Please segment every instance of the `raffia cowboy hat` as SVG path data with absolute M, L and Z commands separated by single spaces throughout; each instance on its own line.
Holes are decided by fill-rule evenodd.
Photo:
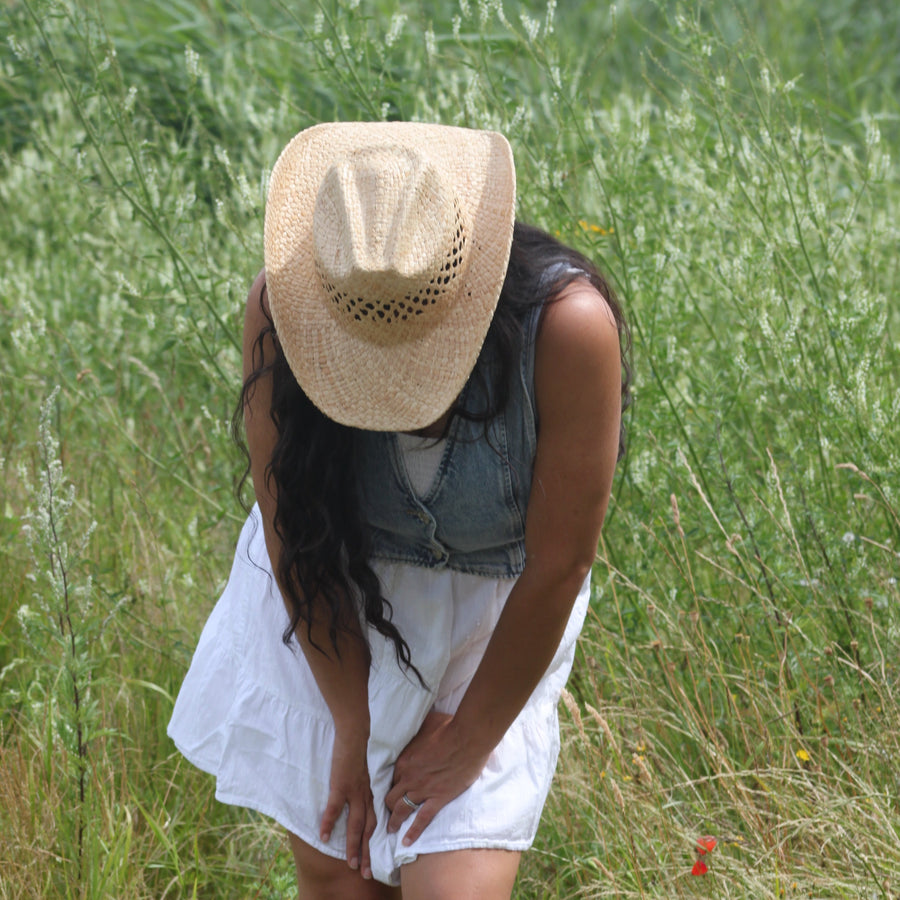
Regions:
M 276 332 L 287 361 L 301 388 L 322 412 L 339 423 L 369 430 L 412 431 L 433 423 L 451 407 L 475 365 L 497 303 L 508 264 L 514 219 L 515 177 L 511 148 L 504 137 L 496 133 L 420 123 L 336 123 L 316 125 L 296 135 L 282 152 L 272 171 L 265 214 L 264 245 L 267 292 Z

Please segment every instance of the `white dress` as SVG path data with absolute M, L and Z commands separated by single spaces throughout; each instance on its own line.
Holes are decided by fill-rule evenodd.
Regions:
M 372 564 L 394 609 L 393 619 L 410 648 L 413 660 L 431 691 L 423 688 L 413 674 L 405 675 L 396 662 L 393 644 L 371 628 L 368 633 L 372 658 L 369 679 L 370 733 L 368 762 L 378 824 L 370 843 L 373 876 L 381 882 L 399 885 L 399 868 L 421 854 L 468 848 L 526 849 L 532 844 L 554 771 L 559 748 L 557 702 L 572 665 L 575 645 L 589 602 L 590 578 L 582 586 L 559 648 L 540 683 L 491 756 L 476 783 L 441 810 L 413 846 L 404 847 L 401 840 L 414 817 L 409 816 L 399 832 L 388 835 L 385 797 L 391 785 L 393 764 L 431 709 L 451 713 L 456 709 L 476 669 L 515 580 L 376 561 Z M 167 731 L 186 759 L 216 777 L 216 797 L 222 802 L 249 807 L 269 816 L 323 853 L 344 860 L 346 809 L 326 844 L 319 839 L 319 824 L 327 802 L 333 735 L 331 716 L 297 642 L 281 642 L 289 620 L 270 567 L 259 510 L 254 507 L 241 533 L 229 580 L 202 633 Z M 411 481 L 424 482 L 414 457 L 405 455 Z

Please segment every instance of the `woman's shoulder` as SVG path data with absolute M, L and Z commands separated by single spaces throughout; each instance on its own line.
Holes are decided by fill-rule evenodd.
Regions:
M 556 424 L 564 429 L 568 418 L 587 416 L 608 419 L 618 432 L 618 416 L 611 413 L 620 407 L 622 363 L 619 333 L 615 316 L 610 305 L 600 291 L 587 280 L 579 278 L 567 285 L 556 299 L 545 307 L 535 349 L 535 391 L 538 414 L 544 431 Z
M 544 355 L 566 354 L 570 352 L 594 352 L 619 355 L 619 330 L 615 314 L 609 302 L 585 275 L 571 281 L 543 308 L 538 336 L 538 353 Z

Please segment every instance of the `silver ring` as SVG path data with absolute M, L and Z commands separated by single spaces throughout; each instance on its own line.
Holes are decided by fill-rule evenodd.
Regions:
M 418 811 L 424 803 L 416 803 L 410 799 L 406 793 L 404 793 L 401 798 L 402 802 L 413 811 Z

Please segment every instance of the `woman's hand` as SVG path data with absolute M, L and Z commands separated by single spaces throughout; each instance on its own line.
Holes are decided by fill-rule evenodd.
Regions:
M 401 753 L 395 765 L 393 785 L 386 797 L 386 804 L 391 813 L 388 832 L 396 832 L 409 815 L 415 814 L 415 820 L 404 838 L 403 845 L 410 845 L 419 837 L 441 808 L 461 794 L 478 778 L 490 754 L 473 752 L 472 743 L 463 741 L 450 715 L 432 711 L 427 716 L 418 733 Z M 420 807 L 417 811 L 405 801 L 404 796 Z
M 323 842 L 328 842 L 334 825 L 344 808 L 348 806 L 346 848 L 347 861 L 351 869 L 359 870 L 363 878 L 372 878 L 369 848 L 369 841 L 377 825 L 366 757 L 368 729 L 356 726 L 348 729 L 336 728 L 331 765 L 329 798 L 321 821 L 320 836 Z

